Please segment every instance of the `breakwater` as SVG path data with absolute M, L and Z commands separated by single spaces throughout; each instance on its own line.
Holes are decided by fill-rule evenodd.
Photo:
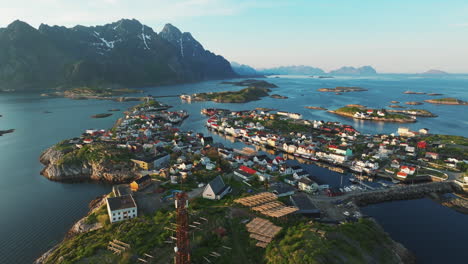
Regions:
M 461 192 L 462 188 L 458 185 L 451 181 L 446 181 L 442 182 L 435 182 L 413 185 L 397 186 L 390 188 L 382 190 L 377 190 L 354 194 L 349 198 L 353 200 L 356 205 L 361 206 L 366 206 L 366 205 L 399 200 L 404 200 L 419 199 L 427 196 L 432 193 L 439 193 L 441 194 L 446 193 Z

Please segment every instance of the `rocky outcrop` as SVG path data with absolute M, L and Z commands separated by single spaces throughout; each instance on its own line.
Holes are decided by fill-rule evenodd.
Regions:
M 79 234 L 88 232 L 96 230 L 102 228 L 103 226 L 102 224 L 98 222 L 94 223 L 87 223 L 87 217 L 98 210 L 104 205 L 106 204 L 106 199 L 107 195 L 103 195 L 90 202 L 90 210 L 87 215 L 74 224 L 67 233 L 66 238 L 67 239 Z
M 133 170 L 131 164 L 123 163 L 115 163 L 107 161 L 101 162 L 94 162 L 84 161 L 72 163 L 65 163 L 61 162 L 67 151 L 58 150 L 53 146 L 42 153 L 40 157 L 40 162 L 46 166 L 41 172 L 41 174 L 51 180 L 56 181 L 68 182 L 79 181 L 103 181 L 113 183 L 119 183 L 128 182 L 137 177 L 136 171 Z

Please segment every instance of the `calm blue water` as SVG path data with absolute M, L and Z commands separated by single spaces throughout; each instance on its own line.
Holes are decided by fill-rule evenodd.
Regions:
M 92 120 L 91 115 L 106 112 L 114 107 L 124 110 L 135 102 L 122 103 L 90 100 L 79 101 L 66 99 L 45 98 L 32 94 L 0 94 L 0 129 L 15 128 L 16 132 L 0 137 L 0 209 L 3 213 L 0 217 L 0 263 L 29 263 L 42 253 L 61 240 L 72 224 L 87 212 L 87 204 L 95 197 L 110 191 L 110 186 L 95 184 L 66 184 L 51 182 L 38 174 L 43 167 L 38 160 L 41 151 L 63 139 L 79 136 L 86 128 L 109 128 L 122 113 L 116 112 L 110 118 Z M 209 133 L 204 126 L 206 118 L 199 113 L 202 108 L 211 107 L 227 108 L 240 110 L 258 107 L 267 107 L 302 113 L 308 119 L 334 120 L 353 125 L 363 133 L 395 133 L 399 124 L 364 122 L 357 122 L 322 111 L 304 109 L 304 106 L 320 106 L 333 109 L 352 103 L 375 107 L 388 106 L 390 101 L 421 101 L 432 97 L 425 95 L 408 95 L 401 93 L 407 90 L 442 93 L 468 101 L 468 76 L 455 76 L 437 79 L 419 78 L 407 75 L 382 75 L 370 78 L 355 78 L 317 79 L 293 76 L 267 79 L 279 86 L 273 92 L 290 97 L 285 100 L 268 98 L 244 104 L 220 104 L 212 102 L 182 103 L 179 98 L 161 98 L 160 100 L 171 105 L 176 109 L 187 109 L 191 115 L 182 125 L 182 129 Z M 461 246 L 468 244 L 468 229 L 462 227 L 462 223 L 467 223 L 467 217 L 426 199 L 383 204 L 367 207 L 364 212 L 375 217 L 393 237 L 415 252 L 421 263 L 441 263 L 442 258 L 446 263 L 466 263 L 468 251 L 459 250 Z M 436 118 L 418 118 L 419 122 L 407 125 L 413 129 L 430 128 L 431 132 L 468 136 L 466 106 L 424 105 L 416 107 L 431 111 L 440 116 Z M 177 85 L 145 89 L 148 93 L 154 95 L 167 95 L 241 89 L 230 85 L 221 85 L 217 80 L 195 84 Z M 323 182 L 335 185 L 340 184 L 340 174 L 310 165 L 309 171 Z M 370 89 L 366 92 L 338 94 L 317 92 L 318 87 L 359 86 Z M 215 140 L 231 146 L 241 147 L 242 143 L 233 143 L 222 137 L 214 135 Z M 44 114 L 46 110 L 53 113 Z

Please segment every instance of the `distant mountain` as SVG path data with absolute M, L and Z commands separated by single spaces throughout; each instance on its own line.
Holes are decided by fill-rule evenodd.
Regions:
M 427 75 L 448 75 L 449 73 L 439 70 L 433 69 L 431 69 L 427 71 L 422 73 L 422 74 Z
M 25 90 L 38 90 L 46 88 L 86 86 L 107 87 L 138 87 L 172 83 L 188 82 L 235 77 L 237 75 L 232 69 L 229 62 L 222 57 L 204 49 L 202 45 L 192 37 L 190 33 L 183 33 L 174 26 L 167 24 L 160 34 L 136 20 L 123 19 L 114 23 L 94 27 L 77 26 L 70 28 L 41 24 L 38 30 L 21 21 L 15 21 L 5 28 L 0 29 L 0 90 L 8 89 Z
M 260 70 L 261 73 L 266 74 L 272 74 L 291 75 L 318 75 L 325 74 L 325 73 L 322 69 L 309 66 L 299 65 L 297 66 L 282 66 L 273 68 L 269 68 Z
M 329 74 L 336 75 L 374 75 L 378 73 L 376 71 L 373 67 L 369 66 L 365 66 L 357 68 L 348 66 L 346 66 L 339 68 L 340 69 L 330 71 Z
M 263 75 L 253 68 L 249 66 L 244 64 L 240 64 L 236 62 L 231 62 L 231 66 L 234 72 L 241 76 L 256 76 Z

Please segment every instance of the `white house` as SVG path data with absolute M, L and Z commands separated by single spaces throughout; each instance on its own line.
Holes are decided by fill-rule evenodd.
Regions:
M 317 183 L 306 177 L 305 178 L 301 178 L 298 182 L 298 188 L 303 191 L 310 193 L 312 193 L 318 190 L 319 187 Z
M 114 197 L 106 199 L 109 218 L 111 223 L 122 221 L 133 218 L 137 217 L 137 206 L 132 196 L 130 195 L 124 195 L 122 196 Z
M 218 200 L 222 199 L 225 195 L 231 191 L 231 188 L 225 184 L 221 176 L 218 176 L 206 185 L 204 190 L 202 194 L 202 197 L 206 199 L 217 200 Z

